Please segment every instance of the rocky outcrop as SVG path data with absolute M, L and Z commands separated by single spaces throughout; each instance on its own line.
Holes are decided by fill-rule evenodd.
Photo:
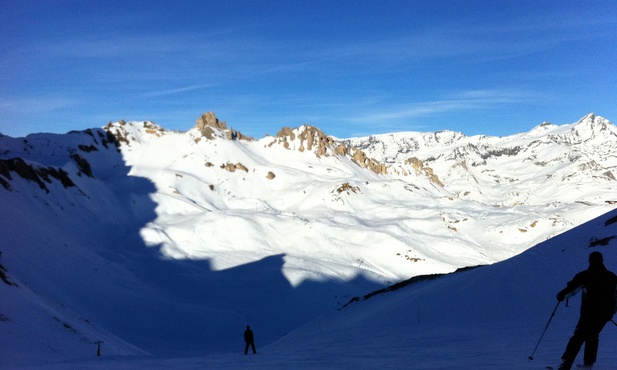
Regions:
M 129 139 L 127 134 L 122 127 L 125 125 L 124 119 L 119 122 L 119 127 L 110 122 L 102 128 L 107 132 L 107 136 L 110 140 L 114 142 L 118 148 L 122 143 L 130 145 Z
M 433 173 L 433 169 L 430 167 L 424 165 L 423 161 L 415 157 L 412 157 L 405 160 L 404 164 L 409 165 L 414 169 L 417 175 L 423 174 L 429 178 L 432 182 L 442 187 L 444 186 L 442 182 L 439 179 L 437 175 Z
M 216 137 L 217 131 L 225 134 L 227 139 L 232 140 L 248 140 L 252 142 L 253 138 L 244 135 L 238 131 L 231 129 L 227 129 L 226 121 L 221 121 L 217 118 L 213 112 L 207 112 L 198 118 L 196 122 L 196 126 L 204 137 L 210 140 Z
M 279 144 L 288 149 L 303 152 L 312 152 L 318 157 L 326 157 L 330 155 L 348 157 L 359 166 L 370 170 L 378 174 L 388 174 L 388 165 L 367 156 L 361 149 L 351 147 L 328 136 L 318 128 L 310 125 L 304 125 L 298 128 L 283 127 L 273 139 L 269 146 Z M 247 137 L 239 132 L 227 127 L 227 123 L 218 119 L 213 112 L 205 112 L 196 121 L 196 127 L 201 135 L 194 140 L 198 142 L 203 138 L 210 140 L 221 138 L 229 140 L 247 140 L 252 141 L 253 137 Z M 135 123 L 127 123 L 122 120 L 117 124 L 110 123 L 104 128 L 108 135 L 118 147 L 122 142 L 129 145 L 135 139 L 126 127 L 131 125 L 135 128 Z M 163 136 L 165 130 L 150 122 L 144 122 L 142 129 L 145 133 L 158 136 Z M 232 164 L 225 164 L 221 167 L 233 172 L 237 169 L 246 170 L 241 168 L 237 168 Z M 74 158 L 83 173 L 88 173 L 82 162 Z
M 10 286 L 14 286 L 17 287 L 18 285 L 9 279 L 7 275 L 6 274 L 7 271 L 5 267 L 1 264 L 0 265 L 0 280 L 1 280 L 6 284 Z M 5 316 L 0 315 L 0 321 L 4 321 L 1 319 Z M 0 253 L 1 255 L 1 251 Z
M 23 179 L 34 182 L 43 190 L 48 194 L 50 191 L 46 184 L 51 184 L 53 179 L 60 181 L 64 188 L 75 186 L 72 180 L 69 178 L 68 173 L 61 168 L 57 169 L 53 167 L 36 167 L 26 162 L 20 158 L 14 158 L 10 159 L 0 159 L 0 183 L 8 190 L 10 190 L 9 180 L 12 180 L 11 172 L 14 172 Z
M 146 133 L 155 135 L 159 137 L 164 135 L 166 131 L 166 130 L 159 126 L 151 122 L 149 122 L 145 121 L 144 123 L 143 121 L 143 129 L 144 127 Z
M 276 143 L 280 143 L 287 149 L 292 149 L 292 142 L 295 148 L 300 152 L 309 151 L 314 152 L 316 156 L 320 157 L 329 155 L 329 151 L 335 144 L 333 139 L 314 126 L 306 125 L 294 130 L 288 127 L 284 127 L 278 132 L 270 146 Z
M 389 168 L 384 164 L 367 156 L 363 151 L 357 148 L 351 148 L 342 142 L 336 142 L 333 138 L 328 136 L 319 129 L 309 125 L 304 125 L 299 128 L 293 129 L 285 127 L 280 130 L 269 145 L 280 144 L 287 149 L 294 149 L 301 152 L 308 151 L 314 152 L 317 157 L 333 155 L 338 156 L 350 156 L 352 161 L 359 166 L 370 170 L 378 174 L 387 174 Z
M 236 163 L 235 165 L 235 169 L 237 170 L 241 170 L 247 172 L 248 172 L 248 168 L 240 163 Z
M 198 118 L 196 122 L 196 126 L 200 131 L 202 135 L 208 139 L 213 139 L 215 133 L 214 128 L 222 130 L 226 129 L 226 121 L 220 121 L 216 118 L 215 114 L 211 112 L 207 112 Z
M 120 122 L 114 123 L 110 122 L 102 128 L 107 133 L 107 141 L 114 143 L 116 147 L 120 147 L 123 143 L 129 146 L 134 142 L 148 140 L 153 136 L 157 137 L 161 137 L 169 133 L 169 131 L 157 124 L 150 121 L 126 122 L 123 120 L 118 121 Z M 103 145 L 107 148 L 109 144 L 104 141 Z
M 91 178 L 94 178 L 90 164 L 84 157 L 80 155 L 75 153 L 70 156 L 75 162 L 80 170 L 80 174 L 83 173 L 87 176 Z
M 221 165 L 221 168 L 226 170 L 230 172 L 234 172 L 237 170 L 241 170 L 247 172 L 248 172 L 248 168 L 243 165 L 240 163 L 232 164 L 234 163 L 229 163 Z
M 353 157 L 353 161 L 361 167 L 369 169 L 374 172 L 378 174 L 383 174 L 383 175 L 387 174 L 387 166 L 384 164 L 379 162 L 372 158 L 369 158 L 364 152 L 359 149 L 355 149 Z
M 336 154 L 341 156 L 345 156 L 349 153 L 349 149 L 347 146 L 343 144 L 339 144 L 338 146 L 334 148 L 335 155 Z
M 340 194 L 344 192 L 348 194 L 355 193 L 361 193 L 360 189 L 359 187 L 350 185 L 348 182 L 346 182 L 334 190 L 339 194 Z

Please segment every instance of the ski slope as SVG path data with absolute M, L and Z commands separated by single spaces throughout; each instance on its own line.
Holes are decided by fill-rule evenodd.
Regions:
M 242 324 L 228 329 L 235 334 L 236 344 L 221 353 L 177 358 L 144 354 L 133 348 L 131 354 L 116 352 L 117 342 L 103 343 L 101 357 L 95 356 L 96 346 L 92 343 L 81 348 L 65 339 L 75 334 L 58 326 L 54 327 L 32 320 L 29 324 L 32 333 L 52 334 L 57 340 L 56 346 L 65 344 L 84 352 L 70 357 L 48 359 L 49 351 L 39 351 L 20 361 L 9 357 L 10 349 L 3 343 L 3 369 L 201 369 L 205 368 L 222 369 L 372 369 L 376 368 L 407 369 L 541 369 L 548 365 L 556 365 L 577 320 L 580 295 L 570 301 L 570 307 L 561 304 L 533 358 L 529 358 L 557 302 L 554 296 L 575 273 L 587 267 L 586 260 L 590 251 L 602 251 L 609 269 L 617 270 L 617 210 L 531 248 L 518 256 L 494 264 L 415 283 L 394 291 L 351 303 L 346 307 L 315 318 L 272 343 L 261 342 L 259 336 L 272 329 L 259 322 L 251 322 L 257 341 L 258 355 L 243 355 Z M 609 322 L 601 335 L 597 369 L 617 369 L 617 328 Z M 4 305 L 2 314 L 17 319 L 29 319 L 30 312 L 13 312 Z M 13 296 L 20 289 L 2 284 L 2 296 Z M 592 240 L 605 240 L 607 245 L 589 246 Z M 29 294 L 19 295 L 26 300 Z
M 614 249 L 614 204 L 614 126 L 600 117 L 588 116 L 567 127 L 540 126 L 533 132 L 506 138 L 467 138 L 452 133 L 399 135 L 399 139 L 427 143 L 414 152 L 402 145 L 394 152 L 418 156 L 424 165 L 397 159 L 383 175 L 366 168 L 350 146 L 343 155 L 337 152 L 340 143 L 308 125 L 254 141 L 229 139 L 226 129 L 213 129 L 209 139 L 197 127 L 184 132 L 170 131 L 150 122 L 116 122 L 105 127 L 60 135 L 34 134 L 21 139 L 0 135 L 1 264 L 8 283 L 0 283 L 0 368 L 246 368 L 320 368 L 536 368 L 538 361 L 555 362 L 576 321 L 577 309 L 561 307 L 533 364 L 525 363 L 555 304 L 554 295 L 576 271 L 583 269 L 591 244 L 604 253 L 608 268 L 616 269 Z M 353 299 L 417 276 L 448 273 L 469 266 L 481 266 L 348 304 Z M 254 328 L 260 356 L 242 356 L 242 331 L 248 323 Z M 600 350 L 611 348 L 613 327 L 606 327 Z M 617 362 L 611 353 L 602 352 L 598 369 Z M 375 144 L 356 144 L 368 153 L 377 154 Z M 101 340 L 103 357 L 93 356 Z

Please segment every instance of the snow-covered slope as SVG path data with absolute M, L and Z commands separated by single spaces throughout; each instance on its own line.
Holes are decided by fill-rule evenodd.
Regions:
M 402 284 L 400 288 L 352 301 L 345 308 L 316 317 L 270 345 L 262 345 L 261 336 L 270 329 L 261 323 L 252 323 L 257 337 L 258 356 L 241 356 L 243 326 L 233 327 L 238 341 L 234 349 L 221 353 L 182 358 L 168 358 L 164 356 L 112 356 L 104 342 L 102 357 L 95 357 L 95 346 L 89 346 L 90 353 L 49 359 L 50 348 L 24 362 L 8 360 L 3 368 L 36 369 L 203 369 L 376 369 L 544 369 L 546 365 L 556 365 L 577 321 L 580 295 L 557 306 L 555 296 L 576 273 L 587 268 L 587 257 L 592 250 L 603 253 L 607 267 L 617 271 L 617 211 L 613 211 L 549 240 L 505 261 L 443 276 L 436 276 Z M 601 335 L 597 369 L 612 370 L 617 369 L 616 328 L 609 322 Z M 31 322 L 32 331 L 38 335 L 62 339 L 72 334 L 70 329 Z M 30 318 L 27 312 L 9 312 L 13 320 L 1 324 L 10 327 L 23 318 Z M 0 285 L 3 296 L 12 296 L 18 288 Z M 73 342 L 64 343 L 71 349 L 82 349 Z M 550 314 L 556 309 L 553 319 Z
M 529 132 L 506 137 L 466 136 L 462 134 L 448 131 L 432 133 L 399 133 L 342 140 L 348 145 L 359 147 L 370 156 L 379 160 L 397 163 L 412 157 L 418 158 L 437 175 L 445 188 L 460 198 L 470 199 L 500 207 L 510 207 L 518 205 L 548 205 L 578 202 L 598 204 L 608 201 L 615 201 L 615 186 L 617 159 L 617 127 L 604 118 L 590 114 L 572 124 L 559 126 L 544 122 Z
M 96 129 L 62 135 L 36 134 L 23 138 L 0 137 L 0 200 L 4 215 L 0 223 L 2 264 L 19 287 L 1 286 L 12 299 L 1 302 L 2 325 L 14 325 L 0 339 L 8 342 L 9 332 L 23 334 L 10 347 L 24 358 L 73 358 L 101 339 L 108 354 L 198 354 L 227 352 L 237 341 L 237 330 L 250 322 L 261 326 L 260 341 L 267 344 L 315 316 L 339 308 L 353 297 L 417 275 L 452 272 L 457 268 L 499 262 L 614 208 L 608 201 L 614 200 L 615 127 L 601 117 L 589 116 L 575 124 L 562 127 L 543 125 L 529 133 L 506 138 L 466 138 L 458 133 L 396 134 L 387 137 L 420 144 L 413 150 L 392 144 L 368 146 L 361 139 L 337 140 L 310 126 L 282 130 L 276 137 L 248 140 L 210 115 L 204 115 L 193 129 L 186 132 L 169 131 L 151 122 L 118 122 Z M 38 316 L 45 328 L 59 327 L 73 345 L 51 345 L 47 330 L 33 339 L 23 333 L 38 331 L 24 320 Z M 32 307 L 29 316 L 18 314 L 26 304 Z
M 577 322 L 581 295 L 559 305 L 545 335 L 534 354 L 534 349 L 557 303 L 555 296 L 576 273 L 587 268 L 588 254 L 593 251 L 600 251 L 604 256 L 607 268 L 617 272 L 617 212 L 613 211 L 534 247 L 519 255 L 502 262 L 440 277 L 413 282 L 394 291 L 373 295 L 369 299 L 353 302 L 339 312 L 323 316 L 299 328 L 266 349 L 274 355 L 294 353 L 293 361 L 312 363 L 314 368 L 460 369 L 535 369 L 557 364 Z M 601 336 L 597 369 L 617 369 L 617 327 L 610 321 Z M 578 358 L 582 364 L 582 350 Z M 533 353 L 533 362 L 528 360 Z

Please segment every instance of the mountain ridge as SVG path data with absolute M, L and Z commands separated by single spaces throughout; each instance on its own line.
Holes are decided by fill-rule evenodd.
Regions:
M 451 132 L 421 134 L 423 141 L 400 135 L 410 145 L 395 147 L 399 159 L 389 161 L 375 154 L 381 146 L 347 143 L 307 125 L 256 140 L 242 137 L 211 115 L 186 132 L 171 131 L 151 122 L 113 122 L 101 128 L 63 134 L 33 134 L 23 138 L 0 137 L 0 201 L 9 216 L 0 221 L 0 231 L 4 236 L 2 262 L 19 286 L 25 286 L 48 301 L 63 305 L 120 338 L 113 343 L 127 342 L 147 352 L 167 351 L 218 351 L 234 342 L 226 333 L 214 343 L 204 333 L 224 331 L 225 324 L 253 321 L 278 329 L 263 334 L 264 341 L 273 341 L 310 318 L 348 303 L 349 299 L 419 275 L 451 272 L 463 267 L 490 264 L 512 257 L 545 240 L 612 210 L 615 196 L 613 172 L 615 167 L 613 125 L 596 116 L 586 118 L 573 134 L 573 126 L 545 126 L 544 133 L 520 134 L 505 138 L 471 137 Z M 166 310 L 179 317 L 156 329 L 147 324 L 166 317 Z M 277 307 L 260 304 L 254 313 L 250 308 L 264 297 Z M 49 175 L 53 171 L 63 174 L 73 185 Z M 238 294 L 226 296 L 237 283 Z M 140 320 L 134 320 L 135 311 L 143 311 Z M 284 325 L 275 321 L 283 316 Z
M 223 169 L 230 174 L 240 171 L 258 186 L 275 190 L 276 184 L 282 181 L 274 166 L 290 157 L 301 164 L 306 158 L 304 151 L 313 152 L 318 162 L 331 161 L 354 164 L 358 169 L 344 165 L 343 178 L 328 191 L 336 202 L 345 203 L 345 197 L 353 197 L 374 180 L 380 182 L 401 181 L 408 192 L 422 192 L 425 196 L 482 203 L 490 207 L 508 208 L 538 206 L 561 209 L 578 203 L 599 206 L 615 200 L 613 188 L 617 159 L 615 146 L 617 130 L 609 121 L 590 113 L 572 125 L 557 126 L 543 123 L 541 133 L 535 128 L 530 132 L 502 138 L 479 136 L 469 138 L 462 134 L 451 132 L 391 134 L 358 139 L 339 140 L 325 135 L 320 129 L 307 125 L 293 129 L 283 128 L 277 136 L 254 140 L 246 137 L 237 141 L 238 135 L 209 112 L 199 118 L 195 127 L 185 132 L 169 131 L 151 122 L 111 123 L 103 127 L 103 131 L 90 129 L 81 134 L 75 131 L 68 134 L 67 144 L 53 145 L 52 140 L 62 135 L 33 134 L 23 139 L 3 139 L 1 144 L 5 149 L 0 160 L 0 180 L 5 188 L 10 188 L 11 172 L 34 181 L 45 191 L 50 176 L 62 180 L 64 187 L 75 186 L 73 177 L 96 177 L 98 171 L 111 172 L 104 163 L 105 151 L 126 149 L 126 159 L 136 149 L 131 146 L 153 147 L 138 155 L 146 168 L 159 166 L 147 160 L 149 156 L 160 162 L 157 151 L 167 150 L 168 165 L 161 170 L 172 173 L 177 181 L 187 175 L 203 187 L 203 179 L 192 177 L 193 168 L 172 168 L 186 166 L 178 156 L 203 156 L 202 165 L 207 168 Z M 220 188 L 239 181 L 238 177 L 216 176 L 208 178 L 207 186 L 217 197 L 207 196 L 215 203 L 201 206 L 223 209 L 231 206 L 224 204 L 231 193 L 221 196 Z M 222 139 L 230 158 L 217 157 L 216 149 L 199 147 L 203 139 L 215 144 Z M 386 138 L 391 140 L 398 136 L 406 140 L 397 142 L 395 160 L 384 151 Z M 439 211 L 441 220 L 452 230 L 459 230 L 453 224 L 469 218 L 457 217 L 452 220 Z M 310 164 L 301 170 L 311 178 L 328 177 L 324 172 L 311 174 L 316 167 Z M 569 183 L 576 184 L 576 190 L 567 195 L 558 190 Z M 554 223 L 569 224 L 557 214 L 547 218 Z M 164 149 L 166 140 L 170 142 L 179 139 L 173 150 Z M 256 193 L 245 186 L 232 191 Z M 20 157 L 20 171 L 16 171 L 15 156 Z M 167 185 L 173 195 L 179 193 L 172 185 Z M 353 183 L 358 174 L 366 179 Z M 263 203 L 261 194 L 253 203 Z M 531 227 L 524 226 L 517 229 L 527 232 Z M 381 177 L 362 172 L 364 168 Z M 267 209 L 285 211 L 278 208 L 266 205 Z M 274 151 L 256 150 L 260 146 Z M 334 169 L 325 167 L 326 173 L 332 173 Z M 52 151 L 44 152 L 41 147 L 48 147 Z M 439 148 L 447 148 L 438 155 Z M 129 172 L 139 171 L 135 166 Z M 538 224 L 536 219 L 528 225 Z M 291 166 L 283 165 L 285 171 Z M 49 162 L 40 164 L 36 160 Z M 25 164 L 32 161 L 30 168 Z

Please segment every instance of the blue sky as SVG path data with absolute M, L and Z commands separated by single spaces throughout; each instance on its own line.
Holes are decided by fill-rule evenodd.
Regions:
M 392 132 L 454 130 L 470 135 L 482 134 L 503 136 L 526 131 L 546 120 L 557 124 L 572 123 L 591 111 L 616 123 L 617 119 L 617 1 L 461 1 L 361 1 L 266 0 L 252 1 L 122 1 L 0 0 L 0 133 L 18 137 L 35 132 L 64 132 L 102 126 L 111 120 L 151 120 L 169 129 L 189 130 L 203 112 L 212 111 L 229 126 L 255 138 L 276 134 L 281 127 L 311 123 L 330 135 L 342 138 Z

